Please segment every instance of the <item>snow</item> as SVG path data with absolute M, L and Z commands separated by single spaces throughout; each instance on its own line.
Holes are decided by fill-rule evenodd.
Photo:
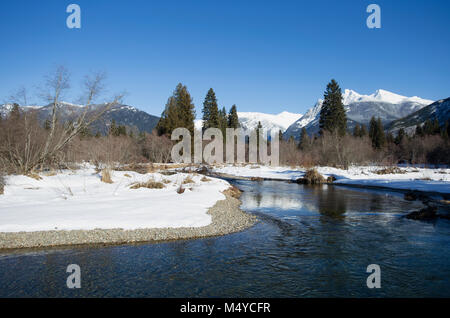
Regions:
M 402 168 L 406 173 L 389 174 L 379 175 L 374 172 L 383 168 L 382 167 L 368 166 L 353 166 L 346 170 L 330 167 L 317 167 L 318 172 L 325 177 L 333 176 L 337 179 L 334 183 L 353 185 L 374 186 L 396 189 L 426 191 L 442 193 L 450 193 L 450 169 L 442 169 L 414 168 L 410 167 Z M 224 173 L 235 176 L 250 177 L 256 177 L 287 180 L 295 180 L 303 176 L 306 170 L 302 168 L 274 167 L 253 165 L 239 166 L 233 166 L 232 165 L 215 168 L 213 172 Z
M 262 127 L 268 131 L 268 134 L 273 131 L 274 133 L 280 130 L 283 132 L 292 124 L 302 117 L 302 114 L 294 113 L 284 111 L 278 114 L 271 114 L 256 112 L 237 112 L 239 120 L 241 127 L 245 130 L 253 130 L 257 128 L 259 122 L 261 122 Z M 201 129 L 203 121 L 199 119 L 195 121 L 195 129 Z
M 113 171 L 112 184 L 103 183 L 92 167 L 86 167 L 80 170 L 63 172 L 53 176 L 42 176 L 43 180 L 36 180 L 27 176 L 17 175 L 6 177 L 5 194 L 0 196 L 0 232 L 38 231 L 55 230 L 83 230 L 123 228 L 121 229 L 196 227 L 206 226 L 211 223 L 211 216 L 206 212 L 218 201 L 226 198 L 221 192 L 230 186 L 226 181 L 213 178 L 208 182 L 201 182 L 202 176 L 190 174 L 195 183 L 183 185 L 185 192 L 179 195 L 176 190 L 188 174 L 179 173 L 172 176 L 166 176 L 159 173 L 140 174 L 129 171 Z M 156 181 L 169 180 L 164 189 L 150 189 L 146 188 L 130 189 L 131 183 L 148 181 L 151 177 Z
M 410 102 L 416 103 L 424 105 L 428 105 L 434 102 L 434 101 L 421 98 L 416 96 L 410 97 L 403 96 L 386 90 L 380 89 L 376 90 L 374 94 L 368 95 L 363 95 L 349 89 L 345 89 L 343 95 L 343 101 L 344 105 L 348 105 L 355 102 L 382 102 L 394 104 L 399 104 L 403 103 Z

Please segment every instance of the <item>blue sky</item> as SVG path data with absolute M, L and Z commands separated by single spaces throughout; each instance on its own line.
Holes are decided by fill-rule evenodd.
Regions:
M 39 1 L 3 0 L 0 4 L 0 99 L 7 96 L 22 84 L 33 94 L 43 78 L 55 65 L 64 64 L 72 73 L 72 95 L 67 97 L 69 101 L 77 98 L 82 76 L 93 70 L 105 70 L 108 74 L 108 94 L 127 90 L 126 103 L 156 115 L 160 114 L 169 96 L 179 81 L 185 84 L 193 96 L 199 118 L 204 97 L 211 86 L 215 89 L 220 105 L 228 109 L 233 104 L 238 105 L 238 110 L 277 113 L 284 110 L 303 113 L 321 97 L 328 81 L 334 77 L 343 88 L 350 88 L 364 94 L 369 94 L 380 88 L 409 96 L 415 95 L 434 100 L 450 96 L 450 24 L 448 20 L 450 1 L 376 0 L 318 1 L 212 1 L 167 1 L 43 0 Z M 71 2 L 81 6 L 82 29 L 66 28 L 66 8 Z M 381 6 L 381 29 L 368 29 L 366 25 L 366 6 L 375 2 Z M 29 100 L 42 103 L 37 97 L 31 96 Z

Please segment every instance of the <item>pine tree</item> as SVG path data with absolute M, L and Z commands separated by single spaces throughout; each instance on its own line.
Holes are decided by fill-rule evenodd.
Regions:
M 419 123 L 416 127 L 415 134 L 416 136 L 423 137 L 424 135 L 423 129 L 421 125 Z
M 308 135 L 305 127 L 302 127 L 299 144 L 298 143 L 298 148 L 301 150 L 305 150 L 308 148 L 310 140 L 309 135 Z
M 9 114 L 9 119 L 16 120 L 20 118 L 21 114 L 21 112 L 18 104 L 16 103 L 14 103 L 12 108 Z
M 211 87 L 208 91 L 203 104 L 203 130 L 206 130 L 208 128 L 218 128 L 219 126 L 219 112 L 218 108 L 217 101 L 214 90 Z
M 361 129 L 359 125 L 360 124 L 356 124 L 353 130 L 353 136 L 356 137 L 361 137 Z
M 377 149 L 381 149 L 385 144 L 386 143 L 386 139 L 383 126 L 380 118 L 378 117 L 377 121 L 374 116 L 373 116 L 370 122 L 369 135 L 372 141 L 372 146 Z
M 404 129 L 402 128 L 400 128 L 394 142 L 395 142 L 396 145 L 400 145 L 403 141 L 403 138 L 404 140 L 406 134 Z
M 320 118 L 319 125 L 320 123 L 321 134 L 325 131 L 333 132 L 336 131 L 342 136 L 345 135 L 347 127 L 347 121 L 346 114 L 344 106 L 342 102 L 342 95 L 341 90 L 337 82 L 333 78 L 329 84 L 328 84 L 325 92 L 324 93 L 324 99 L 321 110 L 320 114 Z
M 239 119 L 238 117 L 236 105 L 233 105 L 230 110 L 229 114 L 228 115 L 228 128 L 233 128 L 235 129 L 240 127 Z
M 221 130 L 224 143 L 226 140 L 226 129 L 228 125 L 228 121 L 227 114 L 225 107 L 224 107 L 220 110 L 219 111 L 219 123 L 218 128 Z
M 283 133 L 281 129 L 279 131 L 279 142 L 281 143 L 283 139 Z
M 51 121 L 47 118 L 44 123 L 44 129 L 48 131 L 49 129 L 50 131 L 51 125 Z
M 109 135 L 112 136 L 118 136 L 118 128 L 116 124 L 116 122 L 113 118 L 109 129 Z
M 193 137 L 194 134 L 195 125 L 194 127 L 195 114 L 195 107 L 192 101 L 192 96 L 191 98 L 189 91 L 188 93 L 187 87 L 179 83 L 176 88 L 174 96 L 176 101 L 176 109 L 178 114 L 178 118 L 180 123 L 180 126 L 174 128 L 182 127 L 188 129 Z
M 179 83 L 176 88 L 172 96 L 167 101 L 165 108 L 157 125 L 156 128 L 158 135 L 163 135 L 165 134 L 170 135 L 174 129 L 183 127 L 189 130 L 192 136 L 194 131 L 195 107 L 192 101 L 192 99 L 186 87 Z
M 363 123 L 361 126 L 360 133 L 360 137 L 363 137 L 368 135 L 368 132 L 366 127 Z

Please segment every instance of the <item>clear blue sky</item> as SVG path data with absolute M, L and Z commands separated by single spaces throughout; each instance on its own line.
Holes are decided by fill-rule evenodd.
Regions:
M 199 117 L 204 96 L 210 87 L 214 88 L 220 105 L 228 108 L 235 103 L 240 111 L 257 111 L 275 113 L 284 110 L 303 113 L 321 97 L 328 81 L 334 77 L 343 88 L 350 88 L 367 95 L 380 88 L 409 96 L 415 95 L 434 100 L 450 96 L 450 1 L 378 0 L 318 1 L 230 1 L 158 1 L 70 0 L 39 1 L 1 0 L 0 5 L 0 98 L 6 97 L 17 87 L 24 85 L 32 92 L 44 75 L 56 65 L 63 64 L 70 68 L 75 97 L 83 75 L 92 70 L 105 70 L 108 74 L 108 87 L 110 93 L 126 90 L 129 94 L 125 102 L 159 116 L 166 101 L 178 82 L 185 84 L 191 92 Z M 81 6 L 82 28 L 78 30 L 66 28 L 66 6 L 72 2 Z M 381 6 L 382 29 L 367 29 L 366 24 L 366 6 L 375 2 Z M 37 97 L 29 100 L 42 103 Z

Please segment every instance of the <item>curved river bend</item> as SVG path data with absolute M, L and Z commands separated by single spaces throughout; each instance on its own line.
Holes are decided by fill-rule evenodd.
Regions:
M 234 181 L 243 191 L 243 209 L 257 215 L 260 221 L 256 226 L 242 232 L 216 238 L 147 244 L 20 251 L 0 254 L 0 296 L 55 297 L 99 296 L 180 297 L 432 297 L 450 297 L 450 221 L 422 222 L 404 219 L 401 215 L 422 208 L 422 203 L 404 201 L 401 195 L 384 191 L 354 189 L 330 186 L 314 187 L 275 181 L 254 182 L 248 181 Z M 68 289 L 66 285 L 68 264 L 78 264 L 81 268 L 81 289 Z M 381 269 L 381 289 L 369 289 L 366 285 L 368 264 L 379 264 Z

